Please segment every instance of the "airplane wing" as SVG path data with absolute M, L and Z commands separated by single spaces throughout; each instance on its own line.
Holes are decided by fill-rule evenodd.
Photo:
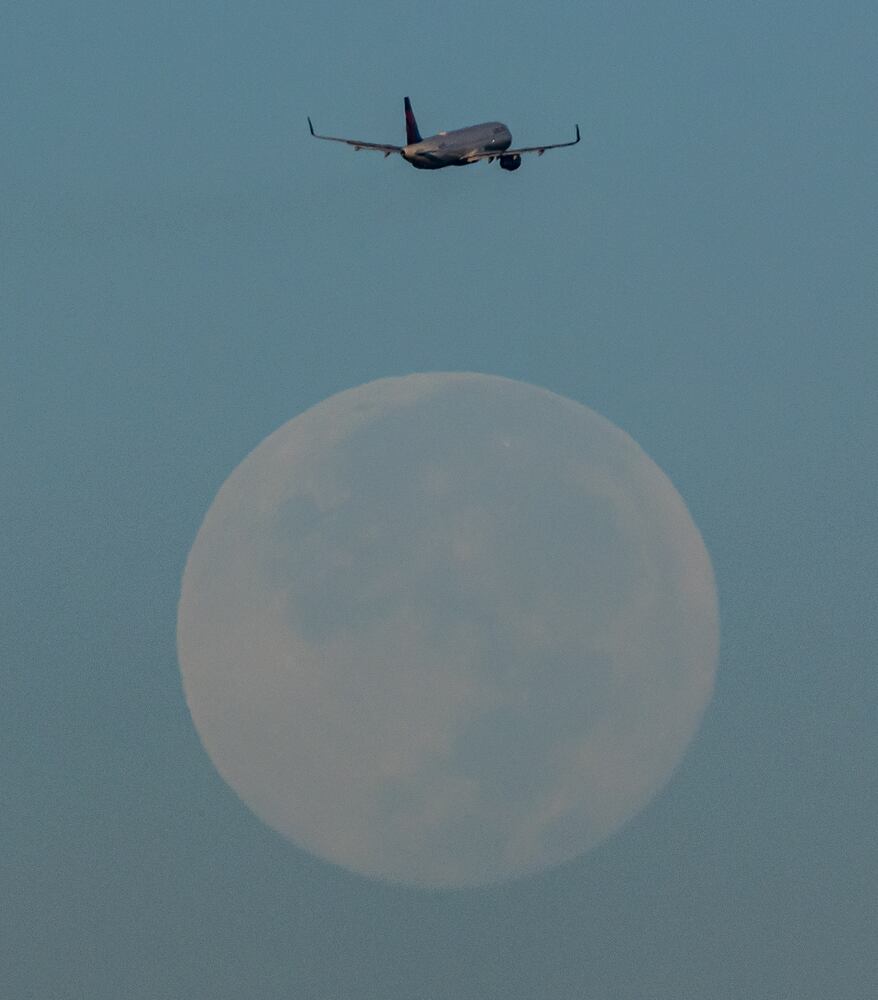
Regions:
M 312 136 L 316 138 L 344 143 L 354 147 L 357 150 L 365 149 L 370 150 L 380 151 L 384 153 L 385 157 L 393 153 L 401 153 L 403 147 L 393 145 L 379 144 L 351 139 L 322 135 L 315 132 L 310 117 L 308 117 L 309 128 Z
M 575 139 L 568 142 L 538 146 L 517 148 L 510 148 L 505 150 L 491 151 L 471 154 L 467 157 L 468 161 L 473 162 L 483 159 L 493 160 L 502 156 L 507 156 L 520 155 L 534 152 L 541 156 L 546 151 L 550 149 L 567 147 L 577 144 L 581 139 L 579 126 L 575 125 Z

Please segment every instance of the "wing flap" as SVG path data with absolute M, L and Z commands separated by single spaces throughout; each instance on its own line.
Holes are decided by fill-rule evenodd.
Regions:
M 581 138 L 579 126 L 575 125 L 575 139 L 568 142 L 529 147 L 513 148 L 471 154 L 467 157 L 468 161 L 473 162 L 483 159 L 491 160 L 503 156 L 511 156 L 532 153 L 542 156 L 547 150 L 572 146 L 580 142 Z
M 381 144 L 364 141 L 319 134 L 315 132 L 310 117 L 308 119 L 309 128 L 312 136 L 319 139 L 340 142 L 352 146 L 357 152 L 362 149 L 382 152 L 387 156 L 393 153 L 401 153 L 403 148 L 399 146 L 387 144 Z

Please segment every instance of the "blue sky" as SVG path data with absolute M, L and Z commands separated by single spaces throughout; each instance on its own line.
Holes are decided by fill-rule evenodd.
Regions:
M 862 1000 L 876 987 L 876 614 L 876 240 L 876 16 L 873 5 L 681 3 L 444 4 L 115 4 L 8 3 L 2 16 L 0 386 L 4 458 L 0 593 L 0 747 L 2 751 L 0 993 L 16 997 L 574 998 L 795 997 Z M 723 622 L 718 688 L 702 730 L 667 791 L 612 841 L 566 867 L 490 891 L 429 894 L 372 883 L 309 858 L 259 823 L 217 777 L 187 717 L 173 634 L 182 565 L 207 506 L 232 468 L 275 427 L 333 393 L 384 375 L 470 369 L 526 380 L 589 405 L 631 434 L 667 473 L 687 502 L 715 563 Z M 527 161 L 515 175 L 484 166 L 430 173 L 308 137 L 305 115 L 327 133 L 399 143 L 403 94 L 410 94 L 423 133 L 487 119 L 506 121 L 516 142 L 563 141 L 579 122 L 583 144 Z

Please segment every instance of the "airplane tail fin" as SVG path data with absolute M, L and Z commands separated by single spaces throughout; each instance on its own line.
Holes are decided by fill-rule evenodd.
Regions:
M 404 99 L 407 144 L 421 142 L 422 138 L 413 112 L 409 98 L 407 95 Z

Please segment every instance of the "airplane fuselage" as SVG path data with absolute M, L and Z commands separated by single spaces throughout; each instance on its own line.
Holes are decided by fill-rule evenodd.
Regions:
M 327 135 L 317 133 L 309 116 L 308 121 L 310 133 L 316 138 L 345 144 L 355 149 L 381 152 L 386 158 L 397 152 L 415 168 L 433 170 L 451 166 L 460 166 L 478 162 L 498 160 L 500 168 L 507 171 L 516 171 L 521 164 L 523 154 L 534 153 L 541 157 L 547 150 L 576 145 L 581 140 L 578 126 L 572 141 L 511 149 L 511 134 L 507 126 L 500 122 L 487 122 L 422 138 L 408 96 L 404 100 L 406 132 L 406 146 Z
M 479 154 L 496 152 L 498 156 L 510 146 L 512 138 L 507 126 L 499 122 L 488 122 L 464 128 L 440 133 L 402 147 L 401 155 L 417 169 L 436 169 L 453 165 L 468 165 Z

